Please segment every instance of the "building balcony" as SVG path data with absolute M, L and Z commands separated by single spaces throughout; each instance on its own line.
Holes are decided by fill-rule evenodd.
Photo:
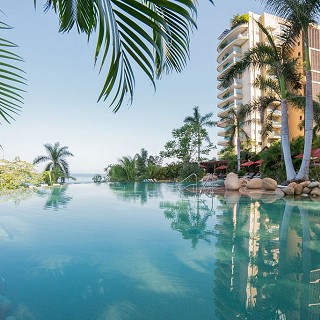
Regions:
M 272 140 L 276 140 L 281 139 L 281 133 L 279 132 L 274 131 L 267 137 Z
M 217 49 L 219 53 L 220 52 L 223 50 L 231 43 L 241 35 L 243 34 L 247 34 L 248 27 L 248 23 L 243 23 L 241 24 L 240 24 L 230 30 L 225 30 L 222 35 L 218 38 L 220 41 L 220 43 Z
M 241 88 L 243 87 L 243 83 L 242 79 L 240 79 L 236 78 L 230 85 L 226 87 L 222 86 L 222 85 L 220 82 L 217 86 L 217 89 L 221 91 L 225 90 L 232 87 L 235 88 Z
M 229 108 L 227 109 L 222 111 L 217 114 L 218 117 L 221 118 L 222 118 L 228 115 L 228 112 Z
M 225 137 L 225 130 L 222 130 L 218 132 L 218 136 L 223 137 Z
M 273 116 L 277 117 L 281 117 L 282 115 L 281 111 L 279 110 L 274 110 L 274 111 L 271 109 L 267 109 L 268 114 L 269 113 L 273 113 Z
M 225 89 L 225 90 L 220 92 L 217 97 L 218 99 L 223 100 L 228 99 L 229 97 L 234 95 L 234 90 L 233 86 L 231 86 Z
M 219 65 L 223 63 L 228 59 L 229 59 L 233 57 L 241 57 L 241 48 L 237 46 L 234 46 L 230 48 L 230 50 L 226 53 L 222 52 L 218 55 L 217 62 Z
M 273 121 L 272 124 L 274 128 L 281 128 L 282 126 L 281 122 L 275 121 Z
M 217 127 L 224 128 L 226 128 L 228 124 L 228 121 L 224 120 L 226 121 L 218 121 L 217 123 Z
M 220 72 L 217 78 L 219 80 L 221 80 L 224 75 L 231 67 L 232 66 L 237 62 L 241 60 L 240 58 L 234 57 L 233 59 L 221 65 L 217 68 L 217 71 Z
M 220 146 L 228 146 L 229 144 L 230 143 L 226 140 L 219 140 L 217 144 Z

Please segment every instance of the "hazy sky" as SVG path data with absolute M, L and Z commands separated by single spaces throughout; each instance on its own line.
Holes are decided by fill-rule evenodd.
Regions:
M 209 0 L 201 0 L 198 15 L 198 30 L 195 30 L 191 40 L 191 58 L 186 69 L 182 73 L 166 76 L 157 82 L 157 89 L 155 93 L 150 82 L 139 70 L 136 74 L 136 90 L 132 106 L 124 105 L 115 115 L 105 102 L 96 103 L 105 73 L 99 75 L 93 64 L 94 41 L 88 44 L 86 37 L 73 32 L 66 34 L 58 34 L 58 19 L 52 12 L 44 13 L 42 9 L 42 1 L 38 1 L 38 7 L 35 11 L 32 0 L 2 0 L 0 8 L 3 12 L 0 20 L 12 26 L 13 30 L 2 32 L 2 37 L 9 39 L 19 45 L 19 49 L 15 52 L 24 58 L 23 68 L 27 73 L 28 85 L 22 112 L 11 125 L 4 123 L 0 126 L 0 142 L 5 152 L 0 151 L 0 158 L 11 160 L 16 156 L 30 162 L 37 156 L 44 153 L 43 144 L 59 141 L 62 145 L 66 145 L 76 157 L 68 159 L 72 173 L 82 172 L 95 173 L 102 172 L 107 165 L 116 162 L 118 158 L 128 155 L 132 156 L 144 148 L 151 154 L 156 155 L 163 149 L 166 142 L 171 139 L 172 129 L 182 127 L 185 116 L 192 115 L 194 106 L 199 106 L 201 114 L 213 112 L 215 120 L 218 112 L 217 106 L 216 56 L 217 38 L 228 25 L 232 15 L 249 11 L 262 14 L 263 9 L 259 1 L 251 0 L 215 0 L 215 6 L 210 5 Z M 208 129 L 212 142 L 217 142 L 217 128 Z M 210 154 L 211 158 L 216 154 L 215 150 Z

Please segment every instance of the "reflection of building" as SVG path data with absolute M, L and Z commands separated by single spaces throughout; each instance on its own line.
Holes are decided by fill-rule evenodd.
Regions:
M 266 37 L 260 29 L 255 20 L 259 22 L 275 35 L 283 28 L 284 24 L 283 20 L 275 16 L 265 13 L 259 15 L 249 12 L 243 15 L 241 20 L 232 20 L 229 29 L 224 30 L 219 37 L 219 44 L 217 48 L 218 54 L 217 60 L 218 82 L 233 64 L 240 60 L 244 53 L 258 43 L 266 41 Z M 250 102 L 266 94 L 252 85 L 254 81 L 259 75 L 266 77 L 270 76 L 265 68 L 260 69 L 256 68 L 252 68 L 243 73 L 241 77 L 235 78 L 232 84 L 227 87 L 218 86 L 218 106 L 219 110 L 218 117 L 222 117 L 227 114 L 228 110 Z M 273 112 L 273 128 L 271 134 L 262 141 L 261 134 L 261 127 L 259 111 L 254 111 L 251 116 L 252 122 L 246 125 L 245 130 L 253 143 L 252 148 L 253 151 L 260 151 L 263 146 L 268 146 L 273 142 L 279 140 L 281 136 L 281 112 L 279 106 L 277 110 Z M 310 54 L 312 66 L 313 90 L 314 99 L 318 100 L 317 95 L 320 90 L 320 29 L 309 29 Z M 295 109 L 289 107 L 289 126 L 291 139 L 303 134 L 302 128 L 297 125 L 303 118 L 303 114 Z M 226 122 L 220 121 L 218 125 L 221 129 L 218 134 L 222 139 L 217 143 L 221 146 L 229 145 L 226 138 Z M 293 57 L 302 57 L 303 53 L 302 46 L 302 41 L 299 41 L 293 53 Z M 270 113 L 272 109 L 268 109 L 265 113 Z
M 241 198 L 237 204 L 224 204 L 221 208 L 222 214 L 218 216 L 216 251 L 218 256 L 215 272 L 214 298 L 216 306 L 216 319 L 260 319 L 309 320 L 320 319 L 320 255 L 318 251 L 311 252 L 310 247 L 315 246 L 320 240 L 320 225 L 301 212 L 298 207 L 285 206 L 284 202 L 270 204 L 259 201 Z M 286 214 L 281 214 L 289 207 Z

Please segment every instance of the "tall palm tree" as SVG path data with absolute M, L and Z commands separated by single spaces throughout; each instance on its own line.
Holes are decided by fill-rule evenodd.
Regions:
M 296 178 L 297 180 L 302 179 L 309 179 L 309 174 L 310 162 L 312 145 L 313 127 L 313 108 L 312 85 L 312 81 L 311 66 L 309 48 L 309 36 L 308 32 L 309 28 L 316 24 L 320 14 L 320 0 L 261 0 L 261 2 L 265 4 L 266 8 L 286 19 L 290 27 L 290 34 L 293 39 L 297 39 L 302 33 L 302 41 L 304 53 L 304 64 L 306 79 L 306 97 L 305 120 L 305 136 L 304 153 L 301 166 Z
M 248 120 L 248 116 L 252 110 L 245 105 L 241 105 L 238 109 L 234 108 L 229 109 L 224 116 L 222 116 L 220 121 L 228 123 L 225 130 L 226 136 L 230 145 L 230 146 L 234 147 L 234 143 L 236 140 L 237 160 L 237 171 L 240 172 L 240 159 L 241 143 L 241 139 L 243 139 L 247 142 L 250 140 L 248 135 L 244 128 L 245 126 L 249 124 L 251 120 Z
M 46 151 L 47 155 L 41 155 L 37 157 L 33 160 L 33 164 L 36 165 L 44 162 L 48 162 L 44 170 L 53 173 L 53 182 L 57 182 L 60 177 L 64 178 L 68 178 L 70 175 L 69 170 L 69 166 L 65 158 L 71 156 L 75 156 L 69 151 L 67 146 L 60 147 L 60 143 L 57 142 L 53 145 L 49 144 L 45 144 L 44 147 Z
M 21 105 L 23 102 L 23 97 L 22 95 L 24 91 L 23 87 L 26 83 L 26 79 L 23 77 L 24 71 L 21 69 L 13 65 L 12 63 L 20 64 L 24 60 L 19 56 L 11 51 L 17 47 L 16 44 L 1 37 L 0 40 L 0 48 L 1 52 L 0 61 L 0 76 L 1 80 L 0 89 L 0 117 L 9 124 L 11 120 L 14 120 L 14 115 L 18 114 L 21 109 Z M 10 26 L 0 21 L 0 32 L 12 29 Z
M 205 129 L 205 127 L 210 127 L 214 126 L 215 122 L 211 120 L 213 114 L 212 112 L 208 113 L 203 116 L 200 113 L 199 108 L 200 107 L 196 106 L 193 109 L 193 116 L 188 116 L 184 119 L 184 123 L 191 125 L 191 126 L 195 132 L 196 136 L 197 146 L 197 161 L 200 162 L 201 158 L 201 147 L 203 139 L 204 138 L 210 143 L 209 135 L 207 133 L 203 138 L 203 129 Z
M 300 76 L 296 69 L 297 63 L 297 59 L 292 58 L 291 55 L 293 43 L 291 38 L 285 34 L 279 39 L 275 39 L 271 33 L 263 26 L 258 21 L 257 23 L 261 30 L 265 35 L 268 41 L 265 43 L 259 43 L 257 44 L 246 52 L 241 60 L 235 63 L 227 72 L 221 81 L 221 85 L 225 87 L 229 85 L 236 76 L 240 75 L 246 70 L 252 67 L 260 68 L 267 67 L 270 73 L 276 76 L 278 83 L 280 94 L 282 116 L 281 125 L 282 123 L 281 136 L 282 146 L 286 170 L 287 180 L 291 180 L 295 178 L 296 174 L 293 165 L 291 156 L 288 117 L 287 99 L 288 89 L 288 83 L 292 84 L 292 87 L 296 89 L 300 86 Z M 281 41 L 281 47 L 277 44 L 276 40 Z

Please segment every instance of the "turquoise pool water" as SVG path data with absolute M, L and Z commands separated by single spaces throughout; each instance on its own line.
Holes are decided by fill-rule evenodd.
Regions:
M 268 197 L 252 199 L 232 194 L 207 196 L 184 193 L 174 184 L 145 183 L 141 184 L 88 184 L 70 185 L 66 187 L 5 194 L 0 195 L 0 319 L 11 316 L 18 320 L 102 320 L 135 319 L 139 320 L 176 319 L 186 320 L 229 319 L 282 319 L 303 320 L 320 318 L 320 268 L 319 239 L 320 235 L 319 202 L 296 200 L 276 200 Z

